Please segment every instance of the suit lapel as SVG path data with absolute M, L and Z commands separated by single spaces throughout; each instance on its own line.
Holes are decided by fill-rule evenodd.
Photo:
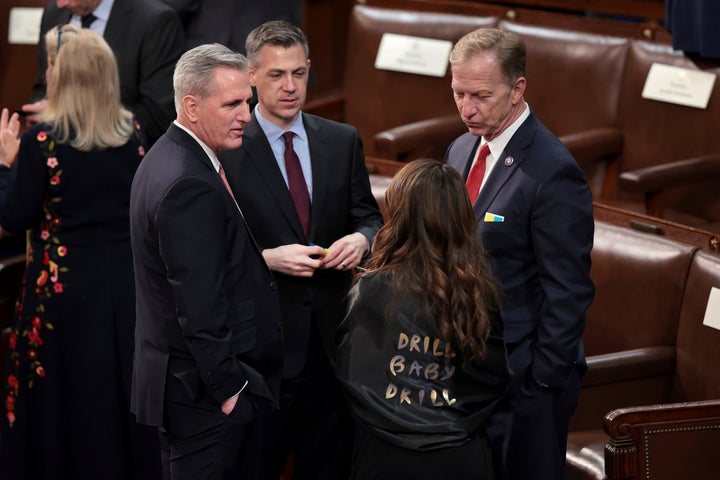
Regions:
M 330 143 L 320 125 L 312 116 L 303 113 L 303 121 L 308 139 L 312 170 L 312 184 L 313 188 L 312 201 L 310 234 L 311 238 L 313 237 L 319 222 L 322 217 L 321 209 L 325 202 L 328 181 L 315 181 L 315 179 L 327 179 L 331 174 L 331 157 L 329 149 Z
M 264 184 L 275 200 L 280 210 L 293 230 L 300 239 L 305 238 L 291 195 L 276 161 L 268 140 L 253 114 L 252 120 L 245 127 L 245 137 L 242 147 L 245 151 L 249 160 L 255 168 Z
M 210 159 L 201 146 L 186 132 L 172 123 L 166 134 L 172 140 L 188 149 L 192 154 L 196 158 L 203 164 L 217 177 L 217 181 L 221 184 L 223 190 L 227 189 L 226 188 Z M 258 255 L 262 258 L 262 251 L 258 245 L 238 206 L 231 197 L 230 201 L 235 204 L 233 208 L 237 208 L 237 216 L 239 221 L 245 229 L 253 247 Z M 263 259 L 263 264 L 269 276 L 273 277 L 272 272 Z
M 525 147 L 530 143 L 535 128 L 534 123 L 534 119 L 531 115 L 520 127 L 513 136 L 500 156 L 481 190 L 474 206 L 474 210 L 478 219 L 482 222 L 486 212 L 503 187 L 517 170 L 524 160 L 525 156 L 524 151 Z M 499 214 L 502 212 L 490 212 Z
M 132 13 L 129 3 L 123 0 L 115 0 L 112 7 L 103 35 L 108 44 L 115 52 L 120 50 L 116 47 L 124 42 L 124 35 L 127 35 L 127 25 L 132 24 Z

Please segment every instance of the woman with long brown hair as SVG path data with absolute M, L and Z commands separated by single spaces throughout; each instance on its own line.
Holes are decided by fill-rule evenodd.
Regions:
M 361 274 L 352 290 L 348 312 L 337 332 L 336 371 L 347 393 L 359 427 L 356 435 L 353 474 L 354 479 L 415 478 L 491 479 L 493 475 L 490 455 L 484 436 L 484 421 L 505 390 L 509 374 L 499 315 L 500 294 L 476 229 L 476 221 L 464 183 L 456 170 L 431 160 L 417 160 L 407 165 L 395 176 L 386 193 L 388 220 L 376 237 L 366 271 Z

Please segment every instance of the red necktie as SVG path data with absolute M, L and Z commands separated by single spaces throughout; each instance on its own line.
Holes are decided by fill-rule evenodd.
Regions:
M 235 198 L 227 179 L 223 166 L 220 164 L 218 172 L 226 188 L 230 194 L 233 199 L 235 200 Z
M 477 158 L 471 169 L 466 181 L 466 188 L 467 188 L 471 204 L 474 204 L 479 192 L 484 176 L 486 168 L 486 158 L 490 152 L 488 143 L 482 145 Z
M 303 174 L 299 159 L 293 147 L 293 132 L 285 132 L 283 135 L 285 143 L 284 159 L 287 173 L 289 190 L 304 232 L 307 238 L 309 231 L 311 204 L 308 189 Z

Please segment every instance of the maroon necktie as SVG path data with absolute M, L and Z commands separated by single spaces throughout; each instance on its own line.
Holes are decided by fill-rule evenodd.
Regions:
M 285 132 L 283 136 L 285 143 L 284 159 L 288 178 L 288 184 L 291 196 L 304 232 L 307 238 L 309 231 L 311 206 L 309 192 L 303 174 L 299 159 L 293 147 L 293 132 Z
M 489 153 L 489 147 L 487 143 L 481 146 L 478 157 L 471 169 L 466 181 L 466 188 L 467 188 L 471 204 L 474 204 L 479 192 L 484 176 L 486 168 L 486 158 Z

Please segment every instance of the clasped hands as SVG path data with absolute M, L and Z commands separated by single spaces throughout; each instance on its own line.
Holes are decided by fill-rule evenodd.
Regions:
M 295 244 L 285 245 L 263 251 L 263 256 L 271 270 L 293 276 L 312 277 L 317 269 L 328 269 L 345 270 L 354 268 L 360 263 L 368 248 L 368 242 L 364 235 L 356 232 L 340 238 L 327 248 L 315 245 L 307 245 Z

